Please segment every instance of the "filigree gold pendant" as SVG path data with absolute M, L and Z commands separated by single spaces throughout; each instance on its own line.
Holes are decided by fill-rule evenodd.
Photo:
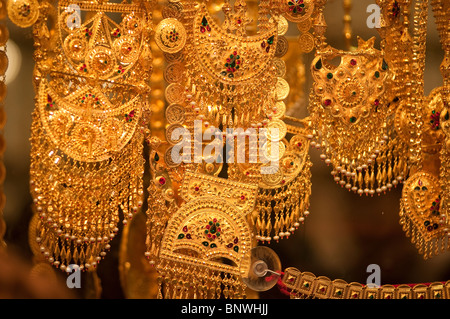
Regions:
M 389 153 L 388 119 L 395 111 L 397 105 L 395 101 L 391 101 L 387 89 L 391 75 L 388 65 L 384 60 L 382 53 L 373 47 L 374 37 L 367 42 L 360 39 L 358 49 L 353 52 L 344 52 L 328 47 L 323 52 L 319 52 L 313 62 L 311 69 L 314 80 L 314 84 L 311 97 L 313 101 L 310 105 L 311 125 L 315 132 L 315 139 L 314 144 L 318 144 L 322 150 L 321 158 L 328 164 L 332 165 L 334 178 L 341 186 L 359 193 L 373 194 L 385 191 L 388 185 L 397 184 L 397 176 L 392 176 L 392 168 L 394 161 Z
M 441 188 L 438 177 L 424 171 L 421 171 L 414 174 L 404 183 L 401 204 L 400 221 L 406 234 L 416 246 L 425 259 L 432 257 L 439 254 L 447 249 L 449 244 L 448 237 L 448 215 L 447 211 L 442 209 L 442 197 Z
M 252 234 L 246 217 L 253 209 L 255 202 L 257 187 L 206 175 L 187 172 L 181 190 L 181 196 L 185 202 L 180 207 L 171 217 L 168 223 L 162 239 L 157 269 L 160 276 L 159 283 L 160 289 L 159 298 L 243 298 L 245 294 L 245 286 L 241 277 L 247 273 L 250 266 L 249 252 L 252 247 Z
M 146 100 L 149 89 L 147 83 L 152 71 L 143 67 L 152 59 L 148 46 L 149 14 L 144 7 L 138 4 L 94 3 L 81 1 L 74 6 L 67 2 L 59 2 L 57 9 L 48 11 L 52 21 L 58 21 L 53 31 L 60 35 L 56 46 L 51 46 L 35 32 L 35 41 L 40 49 L 35 73 L 36 95 L 36 108 L 33 118 L 31 145 L 31 191 L 34 201 L 34 209 L 41 219 L 38 225 L 36 241 L 45 257 L 54 265 L 65 270 L 69 264 L 78 264 L 83 269 L 95 267 L 106 254 L 112 240 L 118 231 L 118 224 L 122 214 L 124 224 L 139 210 L 143 203 L 143 144 L 146 120 L 149 112 Z M 41 18 L 34 26 L 35 30 L 41 30 L 46 20 Z M 120 22 L 110 17 L 119 12 L 123 14 Z

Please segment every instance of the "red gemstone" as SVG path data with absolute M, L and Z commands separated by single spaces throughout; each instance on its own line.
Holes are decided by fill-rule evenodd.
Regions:
M 199 187 L 197 185 L 195 188 L 195 191 L 199 191 Z
M 214 217 L 213 222 L 216 223 L 217 221 L 216 217 L 215 219 Z
M 262 42 L 261 45 L 262 48 L 265 48 L 266 44 L 265 42 Z
M 163 177 L 162 176 L 159 180 L 159 184 L 162 185 L 164 185 L 166 182 L 165 178 Z
M 242 21 L 239 19 L 237 21 L 238 24 L 241 24 Z
M 192 239 L 191 234 L 187 234 L 186 237 L 188 239 Z
M 326 106 L 330 106 L 332 102 L 330 99 L 326 99 L 324 102 L 325 107 Z
M 380 103 L 378 99 L 377 98 L 374 102 L 375 106 L 379 106 Z
M 245 196 L 243 194 L 241 197 L 241 200 L 245 200 Z
M 187 232 L 188 230 L 187 226 L 184 226 L 183 228 L 183 232 Z
M 355 66 L 357 63 L 358 62 L 354 59 L 351 59 L 350 64 L 353 66 Z
M 205 28 L 202 26 L 201 28 L 200 26 L 200 30 L 203 34 L 205 32 Z
M 238 242 L 238 238 L 235 238 L 234 240 L 234 244 L 237 244 Z
M 211 31 L 211 27 L 208 25 L 206 28 L 209 33 Z
M 301 147 L 302 145 L 302 143 L 300 142 L 296 144 L 298 145 L 296 146 Z

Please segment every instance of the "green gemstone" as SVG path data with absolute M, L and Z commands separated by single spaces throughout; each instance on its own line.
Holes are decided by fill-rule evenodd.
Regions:
M 380 75 L 379 71 L 376 71 L 375 73 L 375 77 L 378 78 L 380 77 Z
M 332 79 L 333 78 L 333 74 L 332 73 L 328 73 L 327 76 L 328 79 Z
M 316 69 L 319 70 L 322 68 L 322 62 L 320 58 L 316 63 L 315 66 Z
M 156 162 L 159 161 L 160 158 L 159 157 L 158 153 L 155 153 L 154 159 Z
M 239 250 L 239 247 L 237 246 L 236 246 L 232 249 L 236 252 L 240 251 Z
M 382 67 L 383 70 L 387 70 L 388 69 L 388 65 L 385 60 L 383 60 Z
M 274 36 L 272 36 L 267 40 L 268 44 L 273 44 L 274 40 Z
M 178 239 L 183 239 L 184 238 L 184 234 L 179 234 L 178 237 Z
M 206 17 L 203 17 L 202 22 L 201 22 L 203 26 L 207 26 L 208 24 Z
M 213 242 L 210 246 L 210 248 L 215 248 L 218 246 L 215 244 Z
M 447 112 L 444 117 L 446 119 L 444 120 L 449 120 L 449 113 Z
M 351 123 L 355 123 L 356 121 L 356 117 L 351 117 L 350 120 Z
M 206 247 L 210 246 L 208 245 L 210 244 L 206 241 L 202 242 L 202 244 Z

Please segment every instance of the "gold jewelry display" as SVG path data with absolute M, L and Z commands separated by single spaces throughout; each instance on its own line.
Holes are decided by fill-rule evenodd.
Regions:
M 154 137 L 150 142 L 152 150 L 150 156 L 152 182 L 149 188 L 149 198 L 147 248 L 146 256 L 162 276 L 159 282 L 161 289 L 160 298 L 189 297 L 220 297 L 220 291 L 207 295 L 213 284 L 203 270 L 191 257 L 202 256 L 197 254 L 177 263 L 179 259 L 173 249 L 173 236 L 197 238 L 199 234 L 170 233 L 174 218 L 183 213 L 188 220 L 197 214 L 199 202 L 185 194 L 191 192 L 213 196 L 218 186 L 212 186 L 200 177 L 194 178 L 191 186 L 187 187 L 186 180 L 190 180 L 191 170 L 208 174 L 218 185 L 227 184 L 242 187 L 242 182 L 254 182 L 259 180 L 253 188 L 253 196 L 238 188 L 234 193 L 237 200 L 233 204 L 253 203 L 246 209 L 247 213 L 255 210 L 252 227 L 245 218 L 247 242 L 252 237 L 254 227 L 260 235 L 258 239 L 270 241 L 271 230 L 275 234 L 274 239 L 279 239 L 279 234 L 288 236 L 304 217 L 303 213 L 307 207 L 310 187 L 307 129 L 298 130 L 290 142 L 283 139 L 288 130 L 282 119 L 285 109 L 283 101 L 289 94 L 289 86 L 283 76 L 284 61 L 279 59 L 287 52 L 287 42 L 281 40 L 285 29 L 261 18 L 259 31 L 268 30 L 262 35 L 257 35 L 251 40 L 243 37 L 245 24 L 249 22 L 244 1 L 236 3 L 233 11 L 229 4 L 224 4 L 225 21 L 221 27 L 209 13 L 203 3 L 184 2 L 177 7 L 166 11 L 166 18 L 157 25 L 155 37 L 157 45 L 166 55 L 167 65 L 164 72 L 168 85 L 165 92 L 167 102 L 166 117 L 168 124 L 166 131 L 167 144 Z M 259 171 L 264 164 L 229 164 L 228 180 L 215 178 L 221 171 L 221 165 L 204 157 L 197 163 L 173 163 L 172 150 L 180 140 L 172 140 L 172 132 L 180 128 L 188 128 L 192 138 L 195 120 L 202 120 L 201 133 L 217 126 L 223 129 L 275 127 L 280 129 L 281 134 L 276 141 L 282 140 L 279 156 L 284 166 L 271 174 L 262 175 Z M 226 297 L 243 297 L 244 287 L 239 270 L 214 264 L 209 267 L 212 278 L 219 278 L 218 270 L 227 272 L 223 283 L 227 287 L 221 294 Z M 245 98 L 246 104 L 250 103 L 245 94 L 255 88 L 248 86 L 261 76 L 270 78 L 272 91 L 257 92 L 255 104 L 260 111 L 253 113 L 248 104 L 245 110 L 246 117 L 240 115 L 245 111 L 240 108 Z M 259 56 L 268 60 L 256 73 L 251 67 L 253 62 L 246 57 L 255 58 Z M 236 243 L 242 241 L 237 234 L 225 246 L 237 253 L 240 248 Z M 272 65 L 271 61 L 277 61 L 279 78 L 272 78 L 267 68 Z M 213 56 L 205 50 L 208 45 L 212 45 L 213 55 L 224 56 L 224 65 L 217 64 Z M 179 46 L 166 39 L 166 30 L 173 30 L 175 43 L 181 37 Z M 182 269 L 180 262 L 191 265 L 192 270 L 186 273 L 177 271 Z M 273 193 L 277 194 L 274 211 L 270 207 Z M 270 96 L 263 109 L 256 103 Z M 220 201 L 219 192 L 210 205 Z M 268 8 L 263 6 L 260 12 L 260 18 Z M 233 263 L 239 266 L 242 261 L 233 258 Z M 193 207 L 186 214 L 182 207 Z M 216 250 L 218 244 L 214 243 L 208 247 Z M 196 282 L 187 289 L 189 279 Z M 255 198 L 258 197 L 258 207 L 254 209 Z M 223 138 L 236 138 L 228 133 Z M 236 160 L 237 148 L 231 155 Z M 218 217 L 209 217 L 214 224 Z M 226 38 L 230 44 L 219 42 Z M 182 196 L 184 204 L 176 199 Z M 195 278 L 198 271 L 203 277 Z M 183 230 L 192 228 L 184 224 Z M 185 21 L 184 28 L 178 21 Z M 246 157 L 252 146 L 246 149 Z M 298 196 L 304 196 L 298 204 Z M 186 155 L 195 155 L 193 150 Z M 262 186 L 258 193 L 258 184 Z M 172 80 L 175 75 L 178 81 Z M 231 92 L 234 98 L 229 98 Z
M 120 2 L 73 0 L 11 0 L 0 7 L 0 20 L 6 7 L 11 21 L 21 28 L 33 27 L 35 69 L 33 75 L 35 102 L 31 128 L 30 190 L 33 201 L 33 214 L 29 227 L 29 243 L 38 271 L 45 261 L 69 273 L 73 263 L 90 274 L 96 287 L 92 294 L 99 298 L 101 288 L 95 270 L 119 232 L 120 221 L 125 225 L 119 259 L 121 280 L 127 296 L 167 299 L 240 299 L 272 287 L 276 277 L 280 289 L 294 299 L 304 298 L 335 299 L 450 299 L 450 281 L 425 284 L 370 286 L 319 276 L 290 267 L 283 272 L 274 252 L 254 249 L 291 236 L 309 214 L 312 183 L 310 148 L 321 149 L 320 159 L 332 167 L 333 179 L 341 186 L 360 195 L 380 195 L 397 186 L 402 186 L 399 216 L 402 229 L 425 260 L 450 250 L 449 200 L 450 180 L 449 104 L 450 82 L 450 3 L 446 0 L 430 0 L 445 57 L 440 67 L 444 84 L 425 95 L 424 79 L 429 0 L 376 0 L 381 12 L 379 29 L 381 48 L 375 49 L 375 38 L 357 38 L 357 47 L 352 46 L 352 0 L 343 0 L 345 50 L 340 50 L 327 43 L 324 11 L 328 0 L 227 0 L 215 2 L 211 0 L 127 1 Z M 7 28 L 0 24 L 0 102 L 7 95 L 4 76 L 8 63 L 6 52 Z M 312 87 L 309 93 L 308 117 L 297 118 L 304 97 L 305 69 L 311 72 Z M 3 242 L 5 228 L 2 216 L 5 195 L 0 191 L 0 246 Z M 274 267 L 257 276 L 255 267 L 270 259 Z M 4 110 L 0 106 L 0 130 L 4 125 Z M 296 26 L 295 42 L 291 40 L 290 25 Z M 6 172 L 0 161 L 0 186 Z M 0 156 L 4 153 L 4 139 L 0 135 Z
M 35 73 L 36 95 L 36 109 L 33 115 L 31 140 L 32 148 L 31 153 L 30 182 L 35 211 L 40 217 L 35 234 L 41 252 L 52 264 L 64 270 L 71 263 L 79 264 L 82 269 L 96 266 L 110 247 L 109 243 L 118 231 L 118 225 L 121 213 L 125 224 L 139 209 L 143 202 L 143 144 L 146 119 L 148 115 L 147 98 L 149 90 L 147 82 L 152 70 L 144 68 L 153 59 L 147 42 L 151 28 L 151 13 L 147 3 L 125 4 L 105 3 L 97 4 L 81 1 L 76 3 L 59 2 L 57 9 L 48 3 L 42 4 L 40 8 L 41 16 L 34 25 L 36 66 Z M 56 21 L 49 36 L 41 38 L 42 31 L 48 28 L 46 20 Z M 123 14 L 118 24 L 109 16 L 119 12 Z

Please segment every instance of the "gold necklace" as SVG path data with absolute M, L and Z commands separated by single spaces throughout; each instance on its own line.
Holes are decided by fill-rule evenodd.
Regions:
M 240 254 L 242 235 L 247 236 L 244 242 L 248 242 L 254 234 L 259 234 L 256 238 L 264 241 L 287 236 L 305 219 L 309 202 L 310 184 L 307 128 L 295 127 L 295 136 L 289 140 L 284 138 L 288 128 L 281 119 L 284 115 L 285 107 L 282 101 L 289 94 L 289 86 L 282 77 L 285 73 L 277 71 L 280 76 L 276 79 L 270 72 L 266 74 L 267 68 L 273 69 L 277 60 L 277 69 L 285 67 L 280 59 L 287 49 L 282 37 L 286 30 L 265 19 L 269 6 L 262 4 L 259 11 L 260 27 L 256 36 L 243 38 L 244 26 L 248 21 L 245 3 L 237 2 L 233 10 L 227 2 L 223 7 L 226 18 L 222 26 L 215 22 L 203 3 L 197 5 L 188 1 L 179 4 L 177 11 L 166 10 L 167 15 L 156 28 L 157 45 L 171 61 L 164 72 L 171 75 L 178 73 L 180 81 L 169 83 L 165 93 L 169 104 L 166 110 L 167 125 L 166 132 L 166 143 L 155 137 L 149 141 L 152 149 L 150 157 L 152 180 L 149 190 L 151 204 L 147 213 L 147 251 L 145 255 L 161 274 L 159 298 L 218 297 L 243 297 L 244 288 L 238 268 L 245 272 L 245 261 Z M 202 135 L 208 128 L 221 127 L 222 129 L 276 127 L 282 131 L 276 142 L 281 141 L 279 156 L 282 166 L 270 174 L 260 174 L 262 163 L 250 164 L 228 163 L 228 179 L 216 178 L 223 166 L 202 156 L 198 163 L 173 163 L 172 150 L 181 141 L 172 139 L 172 133 L 177 129 L 186 128 L 194 139 L 195 120 L 202 120 L 200 128 Z M 219 263 L 213 263 L 201 253 L 182 252 L 174 246 L 178 242 L 197 250 L 203 245 L 211 255 L 221 254 L 221 249 L 232 253 L 239 253 L 240 259 L 232 259 L 234 265 L 241 265 L 234 269 Z M 221 215 L 226 202 L 230 202 L 235 208 L 245 204 L 247 217 L 238 223 L 247 230 L 238 234 L 230 220 Z M 209 226 L 217 228 L 217 223 L 228 229 L 220 239 L 208 230 Z M 249 69 L 253 60 L 258 55 L 266 61 L 256 70 Z M 179 36 L 172 42 L 164 41 L 167 28 Z M 218 285 L 212 292 L 204 287 L 214 286 L 220 277 L 225 287 L 222 292 Z M 254 81 L 268 81 L 272 84 L 260 92 L 266 85 L 254 87 Z M 196 213 L 204 202 L 210 205 L 203 215 Z M 201 221 L 206 224 L 206 238 L 197 228 Z M 223 64 L 217 63 L 210 55 L 224 56 Z M 274 197 L 278 206 L 273 209 L 269 207 Z M 258 106 L 267 97 L 270 105 Z M 211 41 L 211 37 L 228 40 Z M 232 156 L 236 161 L 236 144 Z M 192 148 L 186 155 L 195 155 Z M 186 290 L 189 281 L 195 284 Z M 224 138 L 236 138 L 225 133 Z M 181 217 L 186 221 L 178 226 Z M 233 209 L 227 213 L 236 216 Z M 256 97 L 252 102 L 247 96 Z M 231 237 L 224 242 L 224 235 Z M 256 87 L 259 92 L 251 94 Z M 197 260 L 202 260 L 202 268 Z M 245 150 L 247 157 L 250 149 Z M 256 209 L 252 208 L 257 200 Z M 250 187 L 252 192 L 245 191 Z
M 281 289 L 290 295 L 292 299 L 306 299 L 310 298 L 317 299 L 450 299 L 450 281 L 444 282 L 435 282 L 428 284 L 421 284 L 409 285 L 405 284 L 399 285 L 383 285 L 380 287 L 372 287 L 356 282 L 349 283 L 341 279 L 332 280 L 324 276 L 316 276 L 310 272 L 302 272 L 295 268 L 291 267 L 286 269 L 282 275 L 280 282 Z
M 310 122 L 315 134 L 313 143 L 320 145 L 322 152 L 321 157 L 328 165 L 332 165 L 334 178 L 341 186 L 360 194 L 372 195 L 376 193 L 380 194 L 398 183 L 398 179 L 402 178 L 403 165 L 399 166 L 395 157 L 387 147 L 389 140 L 387 123 L 390 116 L 394 113 L 396 106 L 390 95 L 389 87 L 392 74 L 382 52 L 374 48 L 374 38 L 367 41 L 358 38 L 358 48 L 350 52 L 338 50 L 327 45 L 323 35 L 326 27 L 321 9 L 318 14 L 316 31 L 319 42 L 316 55 L 311 67 L 314 83 L 310 98 Z M 337 65 L 331 61 L 341 58 Z
M 69 10 L 71 2 L 60 2 L 57 8 L 48 3 L 41 5 L 38 18 L 33 25 L 36 65 L 35 73 L 36 105 L 32 123 L 30 182 L 35 212 L 40 218 L 35 227 L 36 241 L 43 256 L 51 263 L 65 271 L 70 263 L 79 264 L 81 269 L 95 268 L 110 248 L 110 242 L 117 233 L 121 213 L 125 224 L 140 208 L 143 203 L 142 181 L 144 160 L 142 154 L 145 127 L 149 112 L 146 102 L 149 89 L 146 84 L 152 71 L 145 68 L 151 61 L 151 52 L 147 42 L 151 28 L 151 17 L 148 3 L 137 4 L 93 3 L 81 1 L 77 3 L 78 10 Z M 109 16 L 119 12 L 123 14 L 121 22 L 117 22 Z M 46 21 L 59 21 L 54 26 Z M 88 14 L 82 19 L 81 12 Z

